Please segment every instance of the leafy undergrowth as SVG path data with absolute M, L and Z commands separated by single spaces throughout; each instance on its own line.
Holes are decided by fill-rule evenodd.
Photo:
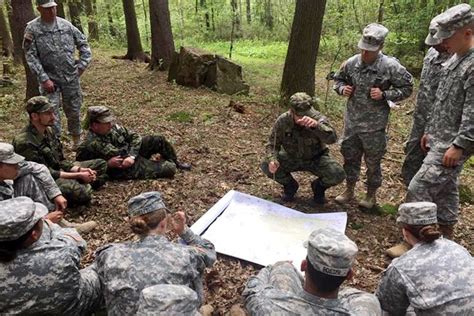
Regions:
M 169 208 L 187 211 L 189 224 L 193 223 L 227 192 L 233 189 L 264 198 L 278 200 L 281 187 L 260 173 L 259 165 L 264 153 L 263 148 L 274 120 L 283 109 L 268 101 L 276 99 L 268 90 L 252 84 L 250 96 L 232 97 L 218 94 L 206 89 L 193 89 L 166 83 L 166 73 L 154 73 L 146 70 L 144 64 L 111 59 L 114 52 L 95 49 L 93 63 L 83 77 L 84 103 L 83 111 L 90 105 L 106 105 L 111 107 L 122 124 L 144 135 L 156 133 L 163 134 L 174 144 L 181 160 L 193 164 L 192 172 L 180 172 L 171 180 L 123 181 L 107 183 L 105 187 L 95 193 L 93 204 L 79 217 L 71 218 L 76 221 L 94 220 L 100 222 L 100 228 L 86 236 L 89 247 L 82 264 L 87 265 L 92 261 L 95 249 L 107 243 L 134 239 L 127 226 L 126 201 L 140 192 L 155 190 L 161 191 Z M 323 208 L 315 208 L 310 205 L 311 193 L 310 185 L 311 177 L 303 172 L 295 175 L 301 185 L 297 200 L 286 205 L 305 212 L 322 212 L 345 211 L 348 215 L 347 235 L 359 245 L 359 252 L 355 266 L 355 277 L 347 284 L 373 292 L 383 270 L 390 262 L 383 252 L 400 240 L 400 233 L 395 223 L 395 207 L 403 201 L 406 191 L 399 176 L 403 157 L 403 143 L 410 127 L 411 117 L 408 112 L 413 106 L 412 98 L 403 108 L 393 111 L 391 116 L 389 149 L 383 162 L 384 183 L 377 196 L 381 207 L 376 213 L 363 213 L 357 209 L 357 203 L 343 207 L 333 203 L 333 198 L 344 189 L 340 186 L 328 190 L 329 203 Z M 241 293 L 248 277 L 258 271 L 258 266 L 220 255 L 218 261 L 206 274 L 206 299 L 220 314 L 228 311 L 233 304 L 242 303 Z M 26 122 L 27 118 L 23 110 L 23 76 L 17 75 L 16 89 L 0 90 L 1 140 L 10 141 Z M 340 108 L 344 102 L 331 91 L 326 99 L 327 84 L 324 78 L 328 66 L 324 65 L 317 72 L 317 91 L 324 108 L 341 136 L 342 116 Z M 460 222 L 456 231 L 456 240 L 473 252 L 474 214 L 474 205 L 463 204 L 461 208 Z M 473 169 L 471 165 L 462 173 L 461 182 L 468 187 L 473 187 Z M 252 83 L 258 82 L 259 71 L 244 68 Z M 275 76 L 266 78 L 266 83 L 272 82 L 274 92 L 279 85 L 278 71 Z M 363 197 L 364 186 L 363 177 L 357 186 L 358 198 Z M 341 162 L 338 146 L 334 144 L 329 150 Z M 231 99 L 239 105 L 240 114 L 228 105 Z M 67 154 L 72 156 L 67 143 Z

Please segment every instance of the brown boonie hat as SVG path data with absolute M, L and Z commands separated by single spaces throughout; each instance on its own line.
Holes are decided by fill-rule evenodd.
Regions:
M 29 114 L 34 113 L 40 113 L 49 111 L 54 108 L 53 107 L 48 98 L 44 96 L 37 96 L 30 98 L 26 103 L 26 110 Z
M 108 107 L 104 106 L 92 106 L 88 108 L 88 115 L 89 121 L 90 123 L 94 122 L 103 123 L 107 123 L 111 122 L 115 120 L 114 116 Z
M 292 109 L 296 115 L 301 116 L 316 116 L 317 114 L 316 110 L 313 107 L 313 98 L 306 93 L 304 92 L 297 92 L 291 96 L 289 100 L 291 110 Z

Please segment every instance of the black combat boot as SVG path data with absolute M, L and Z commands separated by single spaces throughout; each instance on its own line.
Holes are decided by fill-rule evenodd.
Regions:
M 183 162 L 176 161 L 175 164 L 176 164 L 176 168 L 179 170 L 188 171 L 190 171 L 192 168 L 191 164 L 187 163 L 183 163 Z
M 292 180 L 290 183 L 283 186 L 283 192 L 281 198 L 282 201 L 285 202 L 290 202 L 294 200 L 294 197 L 299 187 L 299 184 L 295 181 L 297 180 L 292 179 Z
M 325 203 L 325 192 L 327 188 L 323 185 L 322 181 L 318 178 L 311 183 L 311 185 L 314 195 L 313 199 L 316 204 L 320 205 L 324 205 Z

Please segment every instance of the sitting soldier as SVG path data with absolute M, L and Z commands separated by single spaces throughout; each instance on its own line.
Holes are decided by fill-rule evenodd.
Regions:
M 336 132 L 329 124 L 326 118 L 312 107 L 312 98 L 305 93 L 300 92 L 290 96 L 290 110 L 280 115 L 274 125 L 266 147 L 267 158 L 261 165 L 262 171 L 270 178 L 283 185 L 282 201 L 292 201 L 299 187 L 298 182 L 292 177 L 291 172 L 302 171 L 308 171 L 319 177 L 311 183 L 315 204 L 325 204 L 325 190 L 342 182 L 345 178 L 344 170 L 338 162 L 329 156 L 327 145 L 335 143 L 337 139 Z
M 56 225 L 42 219 L 47 213 L 46 207 L 42 204 L 33 202 L 29 197 L 17 197 L 0 202 L 0 310 L 2 314 L 9 315 L 13 314 L 32 315 L 88 315 L 98 308 L 102 302 L 101 285 L 98 275 L 90 268 L 80 269 L 81 254 L 85 251 L 86 243 L 74 229 L 63 229 Z
M 78 232 L 83 233 L 88 232 L 97 226 L 97 222 L 91 221 L 81 224 L 70 223 L 62 217 L 67 206 L 67 202 L 48 170 L 44 165 L 33 162 L 25 161 L 23 157 L 15 153 L 12 145 L 0 142 L 0 201 L 13 198 L 13 197 L 26 196 L 36 202 L 41 203 L 51 212 L 46 215 L 46 218 L 63 227 L 74 227 Z
M 33 161 L 46 165 L 49 169 L 51 174 L 56 181 L 61 191 L 68 201 L 70 206 L 86 205 L 89 204 L 92 198 L 92 187 L 97 188 L 105 183 L 107 165 L 106 161 L 99 159 L 81 162 L 75 162 L 69 161 L 64 159 L 63 148 L 59 136 L 53 133 L 51 126 L 53 126 L 56 119 L 53 107 L 46 97 L 40 96 L 31 98 L 27 102 L 26 107 L 30 120 L 29 124 L 14 138 L 13 143 L 16 152 L 26 158 L 26 160 Z
M 117 124 L 113 124 L 115 118 L 109 109 L 104 106 L 93 106 L 88 108 L 88 116 L 89 132 L 85 140 L 79 147 L 77 153 L 77 160 L 83 160 L 99 158 L 107 160 L 108 166 L 108 175 L 114 179 L 141 179 L 164 178 L 172 178 L 176 172 L 176 168 L 184 170 L 191 170 L 191 165 L 179 162 L 174 149 L 170 143 L 162 136 L 148 136 L 142 137 L 124 127 Z M 156 154 L 160 154 L 160 161 L 151 160 L 150 158 Z
M 243 293 L 247 311 L 252 315 L 381 315 L 380 304 L 374 295 L 351 288 L 345 288 L 340 291 L 341 284 L 353 276 L 352 265 L 358 250 L 356 244 L 342 233 L 329 228 L 322 228 L 312 232 L 305 244 L 307 248 L 307 258 L 301 262 L 301 270 L 305 272 L 304 279 L 290 262 L 277 262 L 262 269 L 257 275 L 250 278 Z
M 104 287 L 104 297 L 109 314 L 133 315 L 137 312 L 140 293 L 144 288 L 159 284 L 170 284 L 185 285 L 196 291 L 199 296 L 200 304 L 203 300 L 203 293 L 202 276 L 206 267 L 210 267 L 216 259 L 216 254 L 213 244 L 192 232 L 186 225 L 185 213 L 181 212 L 170 214 L 163 201 L 159 192 L 146 192 L 130 199 L 128 205 L 129 222 L 133 232 L 140 236 L 140 241 L 134 242 L 108 245 L 97 251 L 95 265 Z M 181 238 L 182 242 L 177 243 L 169 242 L 165 235 L 169 227 Z

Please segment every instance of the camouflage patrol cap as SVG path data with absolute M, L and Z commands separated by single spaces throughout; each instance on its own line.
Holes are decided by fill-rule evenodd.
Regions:
M 27 197 L 18 197 L 1 201 L 0 202 L 0 241 L 10 241 L 18 239 L 25 234 L 43 217 L 48 213 L 47 209 L 43 204 L 37 203 Z
M 456 31 L 469 24 L 474 22 L 474 18 L 470 4 L 463 3 L 450 8 L 441 14 L 443 15 L 438 19 L 439 29 L 437 33 L 435 34 L 435 38 L 442 40 L 449 38 L 454 35 Z
M 336 276 L 346 276 L 351 268 L 356 255 L 358 251 L 358 249 L 355 243 L 342 233 L 331 228 L 321 228 L 312 232 L 304 245 L 307 249 L 307 256 L 310 262 L 315 269 L 325 274 Z
M 301 116 L 313 116 L 318 115 L 316 111 L 313 107 L 313 100 L 311 96 L 304 92 L 297 92 L 291 96 L 289 100 L 290 106 L 290 107 L 294 112 L 296 115 Z
M 114 121 L 115 117 L 114 116 L 108 107 L 104 106 L 92 106 L 88 108 L 88 114 L 89 122 L 92 123 L 92 122 L 107 123 Z
M 14 152 L 14 148 L 11 144 L 0 142 L 0 163 L 11 164 L 17 164 L 25 159 L 23 156 L 19 155 Z
M 159 314 L 168 315 L 199 315 L 198 310 L 200 304 L 197 293 L 188 287 L 183 285 L 164 284 L 160 284 L 144 288 L 142 291 L 139 298 L 137 315 L 155 315 Z
M 37 7 L 38 6 L 40 6 L 44 8 L 48 8 L 52 7 L 57 6 L 57 5 L 54 0 L 36 0 Z
M 168 210 L 165 205 L 163 201 L 160 193 L 156 191 L 152 191 L 150 192 L 146 192 L 138 195 L 132 198 L 128 202 L 128 214 L 131 216 L 137 216 L 142 215 L 156 211 L 160 209 L 164 209 Z
M 36 96 L 29 99 L 26 104 L 26 110 L 29 114 L 34 113 L 40 113 L 50 111 L 53 107 L 53 106 L 50 102 L 47 97 L 43 96 Z
M 442 40 L 438 38 L 435 37 L 435 35 L 438 31 L 439 29 L 439 25 L 437 21 L 442 15 L 440 14 L 431 20 L 429 27 L 429 32 L 425 40 L 425 44 L 430 46 L 434 46 L 438 45 L 442 43 Z
M 437 208 L 436 204 L 429 202 L 411 202 L 409 203 L 405 203 L 400 205 L 398 210 L 398 214 L 397 223 L 401 223 L 411 225 L 428 225 L 437 223 Z
M 362 36 L 358 43 L 358 48 L 369 51 L 376 51 L 380 49 L 389 31 L 386 27 L 380 24 L 376 23 L 371 23 L 364 28 Z

